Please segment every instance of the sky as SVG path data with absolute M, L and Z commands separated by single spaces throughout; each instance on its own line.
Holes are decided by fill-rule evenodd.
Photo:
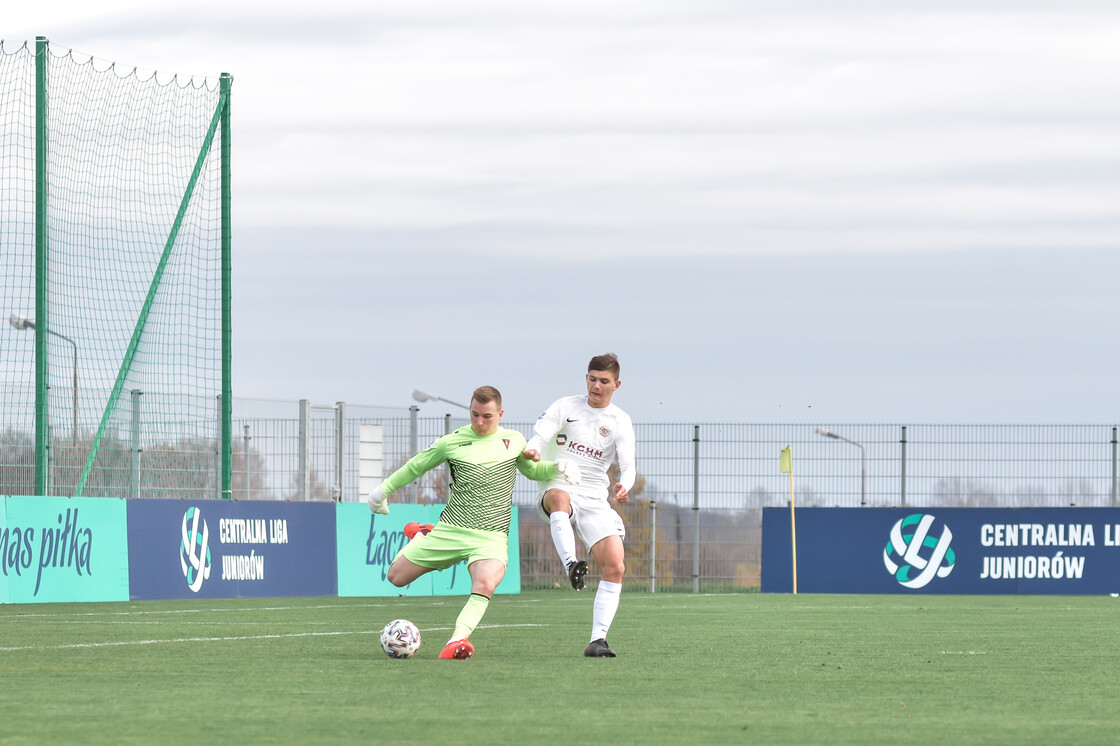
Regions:
M 1120 258 L 1120 6 L 1113 2 L 803 0 L 559 2 L 466 0 L 271 2 L 42 2 L 7 7 L 0 33 L 6 45 L 46 35 L 55 53 L 68 49 L 125 67 L 203 77 L 232 74 L 234 397 L 408 408 L 415 388 L 464 404 L 478 384 L 502 389 L 507 421 L 530 421 L 556 397 L 581 392 L 588 359 L 604 351 L 620 355 L 623 385 L 614 399 L 638 422 L 895 423 L 1116 423 L 1120 418 L 1118 334 Z M 417 405 L 426 417 L 463 411 L 442 401 Z

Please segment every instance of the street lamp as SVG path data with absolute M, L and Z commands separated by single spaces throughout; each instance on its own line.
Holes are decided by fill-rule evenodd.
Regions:
M 426 402 L 430 400 L 438 400 L 469 410 L 469 406 L 461 404 L 451 400 L 419 390 L 414 390 L 412 397 L 419 402 Z
M 828 430 L 822 427 L 816 427 L 816 433 L 822 436 L 842 441 L 858 447 L 861 453 L 861 506 L 866 506 L 866 479 L 865 456 L 865 450 L 863 445 Z
M 75 341 L 48 328 L 46 332 L 68 342 L 73 348 L 73 413 L 72 442 L 77 444 L 79 386 L 78 381 L 78 348 Z M 25 315 L 12 312 L 9 319 L 10 326 L 18 330 L 36 329 L 36 323 Z

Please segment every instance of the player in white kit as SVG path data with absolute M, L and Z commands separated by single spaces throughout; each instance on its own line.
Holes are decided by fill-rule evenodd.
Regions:
M 624 503 L 635 481 L 635 436 L 631 418 L 610 400 L 621 384 L 619 377 L 620 368 L 616 355 L 609 353 L 591 358 L 586 379 L 587 395 L 565 397 L 553 402 L 538 420 L 525 451 L 525 457 L 550 461 L 560 458 L 571 459 L 578 464 L 582 479 L 578 487 L 557 479 L 544 483 L 538 506 L 540 515 L 550 524 L 553 541 L 573 588 L 580 590 L 586 586 L 587 562 L 577 559 L 575 533 L 585 545 L 602 573 L 594 601 L 591 641 L 583 653 L 589 657 L 616 657 L 605 638 L 618 608 L 624 573 L 624 546 L 625 528 L 621 516 L 610 506 L 609 499 Z M 619 482 L 612 484 L 607 470 L 617 460 L 620 472 Z

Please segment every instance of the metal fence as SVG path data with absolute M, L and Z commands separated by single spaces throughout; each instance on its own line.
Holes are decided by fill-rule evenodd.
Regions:
M 912 425 L 850 424 L 636 423 L 639 483 L 627 504 L 618 507 L 627 525 L 627 584 L 651 590 L 749 590 L 760 585 L 761 508 L 789 506 L 790 478 L 779 470 L 780 450 L 790 445 L 796 506 L 1018 507 L 1117 506 L 1117 426 L 1106 425 Z M 362 425 L 381 425 L 383 470 L 386 475 L 436 438 L 467 421 L 458 417 L 420 418 L 416 409 L 241 400 L 234 406 L 232 498 L 236 500 L 362 500 L 359 455 Z M 536 516 L 537 486 L 519 479 L 513 498 L 519 509 L 523 585 L 540 588 L 566 582 L 552 544 L 547 524 Z M 394 499 L 398 502 L 440 503 L 446 499 L 446 474 L 436 469 Z M 0 457 L 0 472 L 30 485 L 29 462 L 7 463 Z M 218 497 L 216 479 L 212 491 L 197 487 L 179 497 Z M 532 423 L 504 422 L 506 426 L 530 436 Z M 140 490 L 139 497 L 166 497 L 167 493 Z M 160 480 L 134 478 L 138 485 Z M 217 473 L 203 464 L 200 472 Z
M 847 425 L 706 423 L 702 424 L 636 423 L 639 481 L 628 503 L 618 507 L 627 525 L 627 583 L 650 590 L 747 590 L 759 586 L 761 549 L 761 508 L 789 505 L 790 479 L 778 469 L 781 449 L 790 445 L 796 506 L 1020 507 L 1113 506 L 1117 504 L 1117 427 L 1109 425 Z M 311 408 L 307 428 L 314 446 L 305 448 L 310 485 L 303 498 L 360 501 L 358 456 L 360 424 L 382 424 L 385 474 L 390 473 L 416 451 L 467 420 L 453 417 L 419 418 L 416 411 L 379 413 L 348 406 L 340 430 L 336 406 Z M 239 419 L 234 432 L 245 432 L 250 460 L 261 467 L 258 475 L 234 475 L 234 499 L 300 499 L 297 419 Z M 544 587 L 565 582 L 546 524 L 536 516 L 536 485 L 519 479 L 513 499 L 520 509 L 521 572 L 525 587 Z M 446 483 L 437 469 L 397 501 L 444 502 Z M 504 422 L 506 426 L 530 436 L 532 423 Z

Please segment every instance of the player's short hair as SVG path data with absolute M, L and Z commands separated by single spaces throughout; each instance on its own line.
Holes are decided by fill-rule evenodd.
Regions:
M 481 404 L 485 404 L 491 402 L 495 402 L 499 410 L 502 409 L 502 397 L 500 391 L 496 388 L 492 386 L 481 386 L 474 390 L 472 397 L 472 402 L 476 401 Z
M 617 381 L 620 375 L 620 365 L 616 354 L 612 353 L 607 353 L 594 356 L 590 361 L 588 367 L 588 372 L 595 371 L 608 371 L 612 373 Z

